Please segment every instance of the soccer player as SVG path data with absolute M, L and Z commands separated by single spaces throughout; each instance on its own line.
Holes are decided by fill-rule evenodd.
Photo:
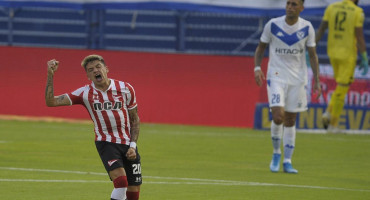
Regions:
M 327 28 L 328 30 L 327 53 L 330 59 L 330 62 L 333 68 L 334 78 L 337 84 L 336 88 L 331 97 L 328 107 L 322 117 L 324 127 L 330 132 L 335 133 L 339 131 L 338 124 L 339 118 L 343 109 L 345 101 L 345 97 L 353 80 L 357 57 L 357 47 L 361 55 L 361 60 L 360 69 L 363 70 L 362 75 L 366 75 L 368 70 L 368 58 L 366 50 L 366 44 L 364 38 L 363 32 L 364 14 L 362 8 L 357 6 L 358 0 L 343 0 L 343 1 L 330 4 L 326 9 L 320 26 L 317 32 L 316 41 L 317 42 L 321 39 Z
M 128 83 L 108 78 L 107 74 L 109 70 L 105 63 L 104 59 L 98 55 L 89 55 L 83 59 L 81 64 L 84 68 L 88 78 L 92 83 L 84 86 L 72 92 L 58 96 L 54 96 L 53 78 L 59 66 L 59 62 L 54 59 L 47 62 L 47 82 L 45 96 L 46 105 L 50 107 L 82 104 L 86 108 L 94 124 L 95 138 L 96 147 L 107 172 L 113 182 L 114 188 L 111 194 L 111 200 L 125 200 L 127 194 L 127 200 L 138 200 L 139 196 L 140 186 L 142 183 L 140 155 L 139 155 L 136 144 L 139 136 L 139 117 L 137 111 L 137 106 L 134 88 Z
M 306 111 L 307 107 L 306 86 L 308 81 L 306 58 L 305 52 L 307 47 L 310 62 L 314 77 L 314 81 L 313 90 L 317 92 L 317 96 L 321 96 L 321 90 L 319 78 L 318 60 L 315 47 L 315 33 L 311 23 L 299 17 L 304 8 L 304 0 L 287 0 L 286 5 L 286 15 L 276 18 L 271 19 L 265 26 L 254 55 L 255 65 L 254 71 L 255 73 L 255 80 L 258 86 L 262 85 L 265 78 L 260 66 L 267 45 L 270 45 L 269 50 L 269 58 L 267 74 L 267 86 L 269 106 L 272 113 L 271 134 L 273 149 L 273 154 L 269 169 L 273 172 L 278 172 L 280 167 L 281 149 L 280 150 L 281 139 L 283 139 L 284 152 L 283 167 L 285 173 L 298 173 L 298 170 L 294 169 L 291 163 L 293 152 L 295 148 L 296 128 L 295 129 L 296 116 L 298 112 Z

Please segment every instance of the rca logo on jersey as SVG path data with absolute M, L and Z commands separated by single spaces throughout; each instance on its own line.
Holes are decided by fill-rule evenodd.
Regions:
M 95 102 L 93 105 L 95 111 L 110 110 L 118 110 L 122 109 L 122 105 L 123 105 L 121 101 L 115 101 L 113 102 L 107 101 L 103 103 L 99 102 Z

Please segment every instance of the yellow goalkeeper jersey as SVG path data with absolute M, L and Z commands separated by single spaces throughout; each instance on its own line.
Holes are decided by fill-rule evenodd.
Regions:
M 327 53 L 330 58 L 345 59 L 351 58 L 356 60 L 357 56 L 357 42 L 355 34 L 355 27 L 362 27 L 364 22 L 364 16 L 363 9 L 359 7 L 349 0 L 342 0 L 344 1 L 334 3 L 329 5 L 326 9 L 324 15 L 323 20 L 328 22 L 328 34 Z

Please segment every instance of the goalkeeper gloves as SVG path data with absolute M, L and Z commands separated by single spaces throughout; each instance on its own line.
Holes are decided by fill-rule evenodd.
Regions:
M 368 57 L 366 51 L 362 53 L 361 54 L 361 61 L 359 69 L 361 70 L 363 69 L 362 75 L 365 76 L 367 74 L 369 65 L 368 64 Z

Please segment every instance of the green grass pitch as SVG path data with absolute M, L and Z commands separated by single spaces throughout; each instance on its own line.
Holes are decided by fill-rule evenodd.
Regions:
M 296 148 L 293 158 L 293 166 L 299 170 L 299 174 L 271 173 L 269 167 L 272 151 L 269 131 L 258 131 L 249 129 L 191 126 L 142 124 L 138 145 L 142 160 L 143 183 L 140 194 L 141 200 L 232 200 L 285 199 L 336 199 L 370 199 L 370 135 L 320 134 L 311 134 L 297 133 Z M 113 187 L 96 152 L 92 125 L 80 123 L 40 122 L 0 120 L 0 200 L 98 200 L 109 199 Z

